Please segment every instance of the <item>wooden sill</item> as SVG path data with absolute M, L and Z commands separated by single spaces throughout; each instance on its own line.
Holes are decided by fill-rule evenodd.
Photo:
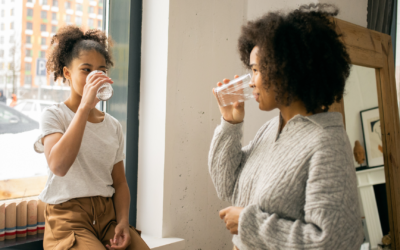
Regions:
M 0 249 L 21 245 L 22 245 L 43 240 L 43 234 L 39 234 L 35 235 L 29 235 L 26 237 L 22 237 L 10 240 L 5 240 L 0 242 Z
M 48 176 L 36 176 L 34 177 L 22 178 L 18 179 L 2 180 L 0 182 L 0 204 L 13 199 L 30 197 L 34 196 L 38 196 L 44 188 L 47 181 Z

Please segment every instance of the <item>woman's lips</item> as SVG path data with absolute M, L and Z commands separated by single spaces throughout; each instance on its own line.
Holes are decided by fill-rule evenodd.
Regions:
M 258 102 L 259 100 L 259 94 L 257 93 L 253 93 L 253 95 L 256 101 Z

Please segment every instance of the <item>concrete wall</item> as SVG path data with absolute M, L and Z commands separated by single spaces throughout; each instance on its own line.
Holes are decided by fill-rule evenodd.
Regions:
M 285 8 L 294 9 L 304 2 L 298 1 L 252 0 L 201 0 L 172 0 L 168 1 L 148 0 L 144 2 L 143 23 L 141 97 L 140 110 L 138 227 L 143 233 L 158 237 L 178 237 L 186 240 L 186 249 L 221 250 L 232 249 L 231 236 L 218 216 L 218 211 L 231 204 L 219 201 L 209 175 L 207 163 L 208 151 L 214 129 L 220 122 L 220 114 L 211 90 L 219 80 L 246 73 L 239 59 L 237 48 L 237 39 L 240 33 L 240 27 L 248 20 L 256 18 L 269 11 Z M 257 103 L 249 101 L 246 105 L 246 112 L 243 144 L 248 143 L 262 124 L 278 114 L 277 111 L 269 112 L 260 112 Z M 359 12 L 363 12 L 360 16 L 366 16 L 366 8 L 360 8 L 349 3 L 353 10 L 351 17 Z M 343 1 L 341 8 L 347 8 L 347 4 Z

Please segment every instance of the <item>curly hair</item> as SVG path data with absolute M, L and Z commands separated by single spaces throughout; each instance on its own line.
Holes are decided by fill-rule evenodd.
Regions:
M 54 78 L 55 82 L 58 78 L 62 78 L 64 83 L 66 80 L 63 73 L 63 67 L 66 66 L 68 67 L 74 58 L 78 58 L 81 51 L 87 51 L 94 50 L 104 56 L 107 67 L 111 67 L 114 65 L 110 49 L 112 45 L 112 40 L 102 31 L 95 29 L 90 29 L 84 33 L 79 27 L 72 25 L 63 27 L 52 37 L 50 51 L 46 67 L 49 72 L 54 72 Z
M 339 11 L 334 5 L 326 4 L 301 5 L 298 9 L 286 14 L 278 12 L 270 12 L 257 20 L 248 22 L 242 29 L 238 44 L 239 51 L 242 62 L 250 69 L 250 53 L 256 45 L 259 49 L 258 54 L 260 71 L 262 75 L 265 88 L 269 89 L 272 85 L 276 95 L 276 101 L 280 104 L 287 106 L 293 102 L 299 100 L 303 102 L 308 112 L 315 113 L 319 111 L 327 112 L 330 105 L 341 100 L 343 96 L 345 84 L 350 72 L 350 59 L 344 45 L 340 40 L 340 35 L 335 30 L 335 25 L 331 17 L 337 15 Z

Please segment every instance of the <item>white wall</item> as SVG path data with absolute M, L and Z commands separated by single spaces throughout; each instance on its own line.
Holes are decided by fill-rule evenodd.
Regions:
M 209 148 L 214 129 L 220 122 L 219 110 L 211 91 L 217 82 L 224 78 L 232 77 L 236 74 L 242 74 L 246 71 L 241 64 L 237 50 L 237 42 L 241 26 L 247 20 L 254 19 L 269 11 L 285 8 L 294 9 L 304 2 L 299 1 L 251 0 L 172 0 L 168 1 L 148 0 L 144 2 L 143 14 L 142 67 L 140 114 L 139 165 L 138 227 L 146 234 L 158 237 L 178 237 L 186 240 L 186 249 L 221 250 L 232 250 L 231 236 L 218 216 L 218 210 L 230 205 L 218 199 L 208 171 L 207 160 Z M 246 103 L 246 112 L 243 143 L 248 143 L 262 124 L 277 115 L 277 111 L 269 112 L 260 112 L 257 103 L 251 101 Z M 363 11 L 349 4 L 354 14 Z M 342 2 L 340 8 L 347 8 L 346 2 Z

